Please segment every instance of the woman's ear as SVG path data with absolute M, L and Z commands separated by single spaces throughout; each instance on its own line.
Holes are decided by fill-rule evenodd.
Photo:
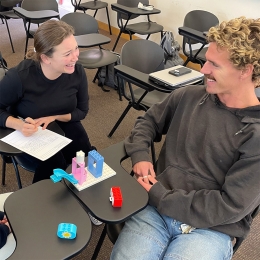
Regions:
M 41 61 L 46 64 L 50 64 L 51 62 L 50 58 L 44 54 L 41 54 L 40 57 L 41 57 Z

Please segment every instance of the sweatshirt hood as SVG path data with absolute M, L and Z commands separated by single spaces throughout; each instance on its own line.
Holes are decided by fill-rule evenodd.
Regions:
M 247 123 L 251 124 L 252 123 L 256 123 L 260 124 L 260 105 L 252 106 L 244 108 L 230 108 L 221 102 L 216 94 L 209 94 L 207 93 L 202 99 L 202 100 L 206 99 L 205 100 L 202 104 L 207 101 L 208 98 L 215 103 L 215 105 L 222 109 L 225 109 L 229 111 L 238 117 L 242 123 Z
M 221 102 L 216 94 L 210 94 L 206 93 L 202 98 L 200 102 L 199 101 L 199 105 L 203 105 L 206 102 L 210 100 L 214 102 L 216 106 L 217 106 L 222 109 L 225 109 L 229 111 L 235 115 L 241 122 L 245 124 L 244 126 L 235 133 L 235 135 L 241 134 L 250 124 L 260 124 L 260 105 L 253 106 L 240 109 L 241 108 L 230 108 Z

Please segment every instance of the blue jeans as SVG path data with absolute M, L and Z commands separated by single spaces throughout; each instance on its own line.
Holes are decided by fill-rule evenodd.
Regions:
M 180 227 L 182 223 L 164 215 L 160 215 L 155 208 L 151 206 L 147 206 L 145 209 L 135 215 L 127 221 L 114 246 L 110 260 L 155 260 L 159 259 L 194 260 L 228 260 L 232 258 L 233 250 L 231 238 L 227 235 L 210 229 L 196 229 L 187 234 L 182 234 Z

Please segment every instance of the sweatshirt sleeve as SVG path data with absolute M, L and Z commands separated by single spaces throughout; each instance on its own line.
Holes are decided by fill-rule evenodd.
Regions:
M 8 233 L 9 235 L 9 230 L 8 226 L 7 226 L 4 224 L 0 224 L 0 248 L 1 248 L 6 244 Z
M 141 161 L 151 161 L 149 154 L 149 150 L 150 146 L 152 140 L 157 141 L 161 141 L 162 135 L 166 134 L 173 116 L 176 104 L 175 95 L 176 97 L 178 90 L 170 94 L 165 100 L 152 106 L 144 115 L 137 118 L 134 128 L 131 133 L 131 134 L 125 141 L 125 146 L 127 154 L 131 157 L 132 163 L 133 165 Z
M 79 66 L 79 72 L 81 77 L 81 81 L 79 85 L 78 93 L 77 94 L 77 106 L 74 111 L 71 112 L 71 121 L 78 121 L 83 120 L 86 116 L 88 112 L 89 108 L 89 103 L 88 86 L 86 74 L 84 70 L 83 66 Z
M 8 107 L 14 105 L 22 96 L 22 85 L 18 75 L 15 69 L 10 69 L 4 77 L 0 82 L 0 127 L 5 127 L 5 123 L 7 118 L 11 115 L 7 110 Z

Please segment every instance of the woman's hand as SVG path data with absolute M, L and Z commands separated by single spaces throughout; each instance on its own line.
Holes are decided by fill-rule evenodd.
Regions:
M 33 118 L 28 117 L 24 120 L 19 120 L 20 122 L 20 129 L 19 129 L 25 137 L 26 136 L 30 136 L 36 132 L 38 131 L 38 126 L 36 124 L 35 120 L 31 119 Z
M 52 122 L 56 120 L 56 116 L 49 116 L 47 117 L 42 117 L 34 120 L 36 123 L 37 127 L 43 125 L 42 128 L 43 130 L 47 128 L 48 125 Z

